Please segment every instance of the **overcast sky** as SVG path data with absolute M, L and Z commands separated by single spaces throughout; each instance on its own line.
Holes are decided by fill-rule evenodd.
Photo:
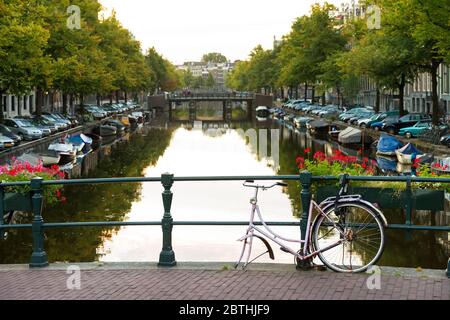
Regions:
M 283 35 L 288 33 L 295 18 L 309 13 L 311 4 L 325 1 L 317 0 L 160 0 L 156 1 L 148 0 L 99 0 L 108 11 L 115 9 L 118 18 L 125 27 L 129 29 L 142 44 L 144 50 L 153 46 L 164 56 L 176 64 L 181 64 L 186 61 L 198 61 L 205 52 L 222 52 L 229 60 L 246 59 L 250 51 L 258 44 L 271 49 L 274 35 L 279 39 Z M 340 4 L 343 0 L 328 0 L 329 3 Z

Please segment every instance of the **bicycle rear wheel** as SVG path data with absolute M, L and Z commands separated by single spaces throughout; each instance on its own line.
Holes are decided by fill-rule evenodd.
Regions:
M 368 267 L 376 263 L 381 256 L 384 249 L 385 239 L 384 227 L 382 221 L 375 212 L 362 203 L 355 202 L 353 203 L 341 203 L 326 210 L 325 215 L 319 215 L 315 220 L 312 231 L 312 243 L 314 251 L 325 251 L 318 253 L 319 259 L 329 268 L 337 272 L 342 272 L 353 273 L 366 271 Z

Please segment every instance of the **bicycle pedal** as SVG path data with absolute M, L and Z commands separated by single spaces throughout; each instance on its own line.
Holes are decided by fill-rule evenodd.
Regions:
M 280 247 L 280 250 L 287 253 L 291 253 L 290 252 L 288 249 L 284 247 Z

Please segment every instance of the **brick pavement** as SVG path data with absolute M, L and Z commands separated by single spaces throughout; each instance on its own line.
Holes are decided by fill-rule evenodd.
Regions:
M 3 266 L 0 270 L 0 300 L 19 299 L 75 299 L 84 300 L 91 299 L 106 300 L 111 299 L 190 300 L 344 300 L 352 299 L 363 300 L 421 299 L 434 300 L 450 300 L 450 280 L 444 276 L 433 277 L 394 273 L 381 275 L 381 289 L 369 290 L 366 285 L 369 274 L 354 274 L 354 275 L 315 271 L 303 272 L 290 269 L 278 270 L 274 268 L 266 270 L 213 270 L 181 268 L 168 269 L 148 268 L 81 268 L 81 290 L 68 290 L 66 284 L 68 277 L 65 267 L 40 269 L 29 269 L 24 266 L 10 268 Z

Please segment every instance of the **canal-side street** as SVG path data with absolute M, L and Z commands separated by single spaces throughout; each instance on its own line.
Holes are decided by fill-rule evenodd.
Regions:
M 372 279 L 373 275 L 363 274 L 341 274 L 328 271 L 297 271 L 293 265 L 253 265 L 247 271 L 231 270 L 231 263 L 182 264 L 173 268 L 159 268 L 154 264 L 143 263 L 139 264 L 103 264 L 78 264 L 80 271 L 80 288 L 69 289 L 67 284 L 72 282 L 70 278 L 72 273 L 67 273 L 67 264 L 54 264 L 43 270 L 29 269 L 27 265 L 18 265 L 0 266 L 1 300 L 20 299 L 66 300 L 70 299 L 85 300 L 235 300 L 243 301 L 248 300 L 392 300 L 450 300 L 450 279 L 446 277 L 444 270 L 420 270 L 400 268 L 381 268 L 380 279 Z

